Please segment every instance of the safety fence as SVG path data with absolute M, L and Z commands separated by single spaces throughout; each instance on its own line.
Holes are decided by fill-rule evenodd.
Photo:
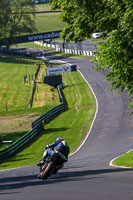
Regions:
M 32 108 L 34 96 L 36 91 L 36 81 L 38 74 L 40 70 L 40 64 L 39 64 L 35 73 L 35 80 L 33 80 L 33 87 L 31 96 L 28 103 L 25 108 L 26 109 L 30 104 L 30 108 Z
M 96 44 L 90 43 L 89 41 L 79 42 L 75 44 L 74 42 L 55 42 L 51 40 L 47 40 L 45 41 L 35 41 L 34 43 L 38 45 L 51 48 L 55 48 L 57 52 L 63 52 L 67 54 L 81 55 L 88 56 L 93 56 L 95 53 L 97 49 L 97 48 Z
M 0 151 L 0 163 L 2 163 L 16 154 L 21 151 L 32 143 L 33 143 L 33 141 L 39 137 L 44 129 L 44 124 L 48 123 L 49 122 L 57 116 L 66 109 L 65 104 L 63 100 L 62 93 L 62 88 L 61 88 L 58 86 L 57 88 L 58 90 L 61 103 L 57 106 L 53 108 L 47 112 L 43 114 L 35 120 L 32 123 L 32 130 L 26 133 L 26 134 L 6 148 Z

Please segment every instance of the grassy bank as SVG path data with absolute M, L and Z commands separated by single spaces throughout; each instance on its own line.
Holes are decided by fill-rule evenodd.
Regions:
M 131 151 L 126 153 L 122 155 L 116 159 L 114 160 L 112 164 L 118 166 L 129 167 L 133 167 L 133 150 Z
M 40 159 L 41 159 L 43 149 L 45 145 L 50 143 L 54 141 L 57 137 L 61 136 L 62 137 L 67 141 L 71 151 L 72 152 L 81 144 L 85 137 L 88 131 L 94 117 L 95 111 L 96 109 L 95 100 L 90 89 L 79 73 L 80 72 L 75 72 L 71 73 L 67 73 L 63 75 L 63 80 L 65 84 L 66 88 L 64 89 L 64 93 L 67 101 L 68 103 L 68 110 L 46 125 L 44 134 L 29 147 L 22 152 L 18 154 L 13 158 L 8 161 L 8 162 L 1 164 L 0 169 L 0 170 L 4 169 L 8 169 L 16 167 L 29 166 L 35 165 L 38 161 Z

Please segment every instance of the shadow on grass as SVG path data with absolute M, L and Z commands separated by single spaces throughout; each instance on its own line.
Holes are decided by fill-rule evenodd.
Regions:
M 33 58 L 24 57 L 20 57 L 14 56 L 15 57 L 12 56 L 11 58 L 11 55 L 9 55 L 5 58 L 0 58 L 0 62 L 6 63 L 21 64 L 34 64 L 35 63 L 35 59 L 34 61 Z
M 74 87 L 72 86 L 76 87 L 75 86 L 77 87 L 78 85 L 82 86 L 80 85 L 86 85 L 85 81 L 84 83 L 77 83 L 69 85 L 66 85 L 65 88 Z
M 16 141 L 28 132 L 26 131 L 22 131 L 24 132 L 13 132 L 5 133 L 1 133 L 0 138 L 0 150 L 4 149 L 4 145 L 6 148 L 7 146 L 7 144 L 3 143 L 3 141 L 13 140 L 12 141 L 12 143 Z M 8 145 L 9 146 L 9 143 Z
M 13 140 L 14 141 L 18 139 L 23 136 L 23 135 L 27 133 L 27 131 L 22 131 L 24 132 L 13 132 L 5 133 L 1 133 L 0 137 L 0 141 L 7 140 Z
M 48 128 L 50 129 L 46 129 L 44 133 L 44 134 L 53 133 L 51 132 L 56 132 L 65 131 L 69 129 L 67 128 Z

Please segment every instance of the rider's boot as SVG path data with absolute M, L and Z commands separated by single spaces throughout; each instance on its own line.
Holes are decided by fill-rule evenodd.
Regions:
M 45 149 L 43 155 L 42 159 L 40 161 L 37 165 L 38 166 L 40 166 L 46 162 L 47 155 L 48 153 L 47 154 L 47 149 Z

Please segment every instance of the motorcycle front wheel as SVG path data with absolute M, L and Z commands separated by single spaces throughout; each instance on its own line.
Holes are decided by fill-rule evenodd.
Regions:
M 48 175 L 49 177 L 52 173 L 54 169 L 54 162 L 52 161 L 50 161 L 42 171 L 40 174 L 40 178 L 43 179 L 43 180 L 48 178 Z

